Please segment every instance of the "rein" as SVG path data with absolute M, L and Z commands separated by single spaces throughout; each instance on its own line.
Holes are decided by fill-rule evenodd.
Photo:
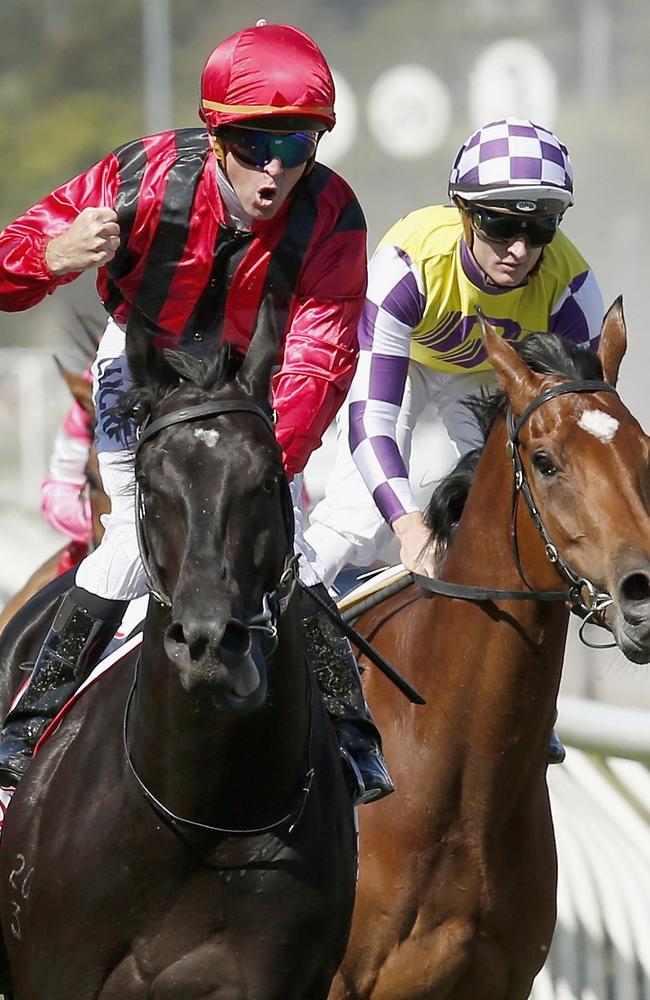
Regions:
M 180 816 L 174 813 L 155 796 L 144 782 L 137 771 L 132 758 L 128 742 L 128 722 L 133 698 L 136 690 L 139 662 L 139 657 L 135 668 L 133 681 L 127 700 L 123 720 L 123 745 L 129 769 L 146 801 L 157 815 L 177 834 L 183 827 L 199 831 L 235 837 L 246 837 L 267 834 L 286 826 L 289 834 L 296 828 L 303 814 L 315 775 L 315 769 L 311 763 L 311 753 L 313 722 L 312 687 L 308 687 L 309 709 L 309 720 L 303 756 L 307 758 L 307 767 L 299 788 L 295 793 L 295 804 L 279 819 L 264 826 L 253 828 L 229 828 L 203 823 Z
M 583 618 L 579 633 L 580 641 L 592 648 L 610 648 L 616 644 L 597 644 L 589 642 L 584 636 L 584 630 L 590 622 L 598 624 L 595 617 L 613 602 L 610 595 L 599 591 L 591 581 L 577 573 L 561 555 L 549 536 L 535 504 L 518 449 L 518 435 L 532 414 L 547 401 L 568 393 L 588 393 L 605 392 L 617 394 L 614 386 L 595 380 L 575 380 L 550 388 L 531 402 L 516 423 L 509 407 L 506 419 L 508 434 L 505 453 L 513 463 L 512 513 L 511 518 L 511 542 L 517 572 L 528 590 L 524 591 L 484 587 L 450 582 L 414 573 L 405 572 L 404 576 L 343 613 L 335 611 L 323 602 L 319 602 L 338 630 L 348 637 L 413 703 L 424 704 L 422 697 L 374 648 L 350 623 L 365 612 L 414 583 L 423 590 L 445 597 L 476 602 L 499 600 L 519 601 L 561 602 L 570 604 L 571 610 Z M 535 590 L 529 584 L 521 564 L 516 530 L 518 501 L 520 494 L 524 499 L 531 517 L 544 543 L 546 556 L 569 586 L 568 590 Z M 582 598 L 585 590 L 587 594 L 587 602 Z

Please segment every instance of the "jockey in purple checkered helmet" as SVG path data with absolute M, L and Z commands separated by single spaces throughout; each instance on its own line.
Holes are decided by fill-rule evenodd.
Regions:
M 507 118 L 486 124 L 471 135 L 459 150 L 452 168 L 449 183 L 449 194 L 460 213 L 463 225 L 464 239 L 480 269 L 496 284 L 521 282 L 534 275 L 541 265 L 544 246 L 552 241 L 565 211 L 573 202 L 573 176 L 567 149 L 550 130 L 523 119 Z
M 511 117 L 486 124 L 474 132 L 461 147 L 454 161 L 449 180 L 449 196 L 461 208 L 468 207 L 468 203 L 519 214 L 542 216 L 561 215 L 573 202 L 573 173 L 567 149 L 551 131 L 530 121 Z

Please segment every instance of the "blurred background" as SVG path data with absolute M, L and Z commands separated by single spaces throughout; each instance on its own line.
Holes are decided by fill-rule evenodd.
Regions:
M 596 270 L 607 305 L 623 294 L 630 346 L 621 377 L 621 394 L 646 427 L 650 426 L 647 380 L 650 344 L 646 325 L 650 247 L 646 190 L 650 176 L 650 23 L 647 0 L 290 0 L 226 3 L 221 0 L 112 0 L 104 5 L 81 0 L 3 0 L 0 10 L 0 226 L 123 141 L 155 131 L 197 124 L 198 81 L 205 58 L 219 40 L 260 18 L 297 25 L 316 38 L 336 74 L 338 125 L 318 154 L 352 184 L 367 214 L 370 250 L 395 219 L 420 206 L 445 201 L 449 168 L 462 139 L 482 122 L 508 114 L 531 118 L 554 129 L 570 150 L 575 172 L 576 204 L 565 217 L 564 228 Z M 561 846 L 570 858 L 560 893 L 560 931 L 535 997 L 650 998 L 650 879 L 649 852 L 650 782 L 647 770 L 632 762 L 590 759 L 571 749 L 569 763 L 550 776 Z M 39 491 L 56 431 L 70 401 L 53 363 L 53 353 L 79 371 L 87 361 L 75 341 L 81 314 L 91 325 L 102 321 L 90 274 L 26 314 L 0 314 L 0 605 L 64 539 L 45 526 L 38 511 Z M 592 699 L 593 708 L 617 706 L 628 711 L 650 708 L 648 668 L 627 664 L 615 650 L 592 652 L 571 637 L 563 683 L 559 731 L 573 697 Z M 434 423 L 427 422 L 416 435 L 413 486 L 424 499 L 448 459 Z M 334 449 L 331 431 L 306 472 L 311 499 L 318 500 Z M 627 918 L 608 923 L 609 902 L 627 879 L 635 883 L 637 924 Z M 579 880 L 592 862 L 594 891 L 585 921 L 578 921 Z M 588 853 L 599 834 L 610 855 Z M 616 865 L 627 858 L 635 865 L 619 874 Z M 636 720 L 647 737 L 649 715 Z

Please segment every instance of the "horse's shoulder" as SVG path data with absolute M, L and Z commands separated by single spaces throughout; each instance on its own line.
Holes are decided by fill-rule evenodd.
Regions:
M 380 637 L 391 625 L 398 625 L 398 619 L 401 612 L 423 596 L 415 585 L 410 585 L 401 591 L 388 597 L 380 603 L 365 613 L 357 620 L 355 627 L 365 636 L 371 639 L 375 636 Z

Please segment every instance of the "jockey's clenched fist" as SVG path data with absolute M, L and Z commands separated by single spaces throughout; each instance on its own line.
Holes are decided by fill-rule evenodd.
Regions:
M 45 249 L 45 261 L 52 274 L 58 277 L 71 272 L 80 272 L 91 268 L 105 265 L 115 256 L 120 242 L 120 231 L 116 212 L 109 207 L 84 208 L 72 224 L 60 235 L 50 240 Z

